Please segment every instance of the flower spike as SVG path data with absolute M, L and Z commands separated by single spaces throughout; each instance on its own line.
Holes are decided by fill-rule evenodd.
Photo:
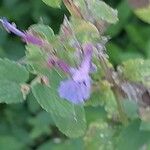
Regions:
M 25 37 L 25 33 L 16 28 L 16 26 L 13 22 L 12 24 L 8 22 L 9 21 L 5 18 L 1 18 L 3 19 L 0 19 L 0 21 L 5 29 L 7 30 L 5 31 L 11 32 L 15 34 L 20 37 L 24 38 Z
M 60 97 L 69 101 L 75 104 L 79 104 L 82 103 L 90 97 L 91 91 L 91 80 L 90 76 L 89 76 L 92 59 L 93 48 L 92 44 L 87 44 L 83 46 L 84 54 L 83 60 L 79 68 L 71 68 L 70 66 L 70 70 L 71 78 L 67 80 L 61 82 L 59 87 L 58 90 Z
M 18 29 L 17 28 L 15 24 L 13 22 L 12 24 L 10 23 L 9 22 L 6 18 L 1 18 L 0 21 L 1 22 L 3 26 L 6 30 L 7 31 L 10 33 L 11 32 L 22 38 L 24 42 L 25 41 L 27 43 L 34 44 L 35 45 L 42 46 L 43 44 L 43 40 L 42 40 L 39 38 L 29 33 L 22 31 L 21 31 Z

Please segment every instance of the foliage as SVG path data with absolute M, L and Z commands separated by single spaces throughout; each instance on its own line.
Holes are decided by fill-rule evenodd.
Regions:
M 38 38 L 45 44 L 39 45 L 41 46 L 26 42 L 26 46 L 16 36 L 8 34 L 3 28 L 0 28 L 0 109 L 1 114 L 0 133 L 0 149 L 17 150 L 23 149 L 52 150 L 73 150 L 77 149 L 82 150 L 127 150 L 138 150 L 149 149 L 150 141 L 150 119 L 149 115 L 150 95 L 150 38 L 149 17 L 149 6 L 142 8 L 127 0 L 106 1 L 92 0 L 76 0 L 72 1 L 64 0 L 38 0 L 34 1 L 16 0 L 2 0 L 0 3 L 0 16 L 7 17 L 17 24 L 18 27 Z M 89 74 L 92 81 L 91 97 L 83 103 L 76 104 L 66 100 L 61 97 L 58 91 L 58 87 L 62 81 L 66 81 L 70 75 L 61 70 L 63 65 L 57 63 L 58 59 L 63 60 L 75 68 L 84 60 L 84 45 L 91 42 L 94 46 L 92 64 L 95 67 Z M 77 53 L 77 50 L 81 50 L 83 53 Z M 67 93 L 72 92 L 69 88 Z M 56 61 L 54 64 L 51 60 Z

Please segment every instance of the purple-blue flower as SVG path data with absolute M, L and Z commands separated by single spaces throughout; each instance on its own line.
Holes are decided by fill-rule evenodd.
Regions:
M 70 68 L 64 70 L 69 70 L 71 77 L 70 79 L 66 80 L 61 82 L 59 87 L 58 89 L 59 95 L 60 97 L 69 101 L 75 104 L 83 103 L 86 100 L 90 97 L 91 91 L 91 81 L 90 74 L 89 76 L 92 60 L 93 47 L 92 44 L 85 44 L 83 47 L 84 54 L 83 59 L 79 68 Z
M 5 29 L 9 32 L 11 32 L 22 38 L 24 42 L 25 40 L 26 43 L 30 43 L 35 45 L 42 46 L 43 45 L 43 41 L 37 37 L 29 33 L 22 31 L 21 31 L 18 29 L 17 29 L 16 25 L 12 23 L 12 24 L 8 22 L 9 21 L 5 18 L 1 18 L 3 19 L 0 19 L 0 21 Z

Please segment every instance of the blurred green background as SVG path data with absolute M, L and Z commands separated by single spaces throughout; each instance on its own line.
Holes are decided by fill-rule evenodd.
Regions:
M 0 150 L 17 150 L 30 149 L 47 150 L 51 149 L 54 150 L 53 143 L 59 143 L 65 139 L 66 137 L 59 132 L 53 125 L 53 122 L 49 114 L 42 110 L 35 100 L 32 94 L 30 94 L 27 99 L 27 101 L 22 104 L 16 104 L 12 105 L 0 104 Z M 107 47 L 111 62 L 115 65 L 120 64 L 125 60 L 136 58 L 150 58 L 150 28 L 149 24 L 143 22 L 137 18 L 129 7 L 126 0 L 104 0 L 113 7 L 118 9 L 119 13 L 119 17 L 120 21 L 116 25 L 112 25 L 108 30 L 107 33 L 111 38 L 110 42 L 108 42 Z M 61 9 L 57 9 L 51 8 L 47 6 L 40 0 L 0 0 L 0 17 L 6 16 L 10 20 L 16 23 L 19 28 L 25 30 L 32 24 L 42 22 L 49 25 L 54 29 L 55 33 L 58 33 L 60 25 L 63 19 L 64 14 L 68 14 L 64 7 Z M 17 37 L 9 34 L 0 26 L 0 57 L 2 58 L 6 57 L 17 61 L 21 59 L 24 55 L 25 51 L 24 45 L 21 40 Z M 76 144 L 76 150 L 81 141 L 72 141 L 75 146 Z M 63 149 L 62 145 L 58 144 L 56 150 Z M 90 110 L 90 114 L 94 115 L 95 111 Z M 66 144 L 69 150 L 69 143 L 66 142 Z M 67 150 L 65 146 L 64 150 Z

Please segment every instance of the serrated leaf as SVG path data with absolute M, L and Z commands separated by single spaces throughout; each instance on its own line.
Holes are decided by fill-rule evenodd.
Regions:
M 60 8 L 61 4 L 61 1 L 63 0 L 42 0 L 43 2 L 52 7 L 56 7 Z
M 3 79 L 11 81 L 18 83 L 22 83 L 27 81 L 29 77 L 29 74 L 25 68 L 19 64 L 13 61 L 11 61 L 7 59 L 0 59 L 0 80 L 4 80 Z
M 109 23 L 116 23 L 118 20 L 118 15 L 117 10 L 115 10 L 113 9 L 104 2 L 100 0 L 91 0 L 87 3 L 89 3 L 89 8 L 91 11 L 94 17 L 98 20 L 103 20 Z
M 85 1 L 83 0 L 75 0 L 74 2 L 77 7 L 78 7 L 80 11 L 81 10 L 82 15 L 86 17 L 84 18 L 87 18 L 87 20 L 93 19 L 99 21 L 97 22 L 101 21 L 105 21 L 109 23 L 116 23 L 118 20 L 118 15 L 117 10 L 112 9 L 111 7 L 104 2 L 100 0 L 87 0 L 85 4 Z M 87 5 L 88 7 L 89 10 L 87 10 Z
M 73 43 L 75 43 L 79 45 L 79 43 L 82 43 L 91 42 L 95 43 L 99 38 L 100 37 L 99 32 L 95 26 L 91 23 L 87 21 L 80 19 L 72 17 L 71 16 L 70 21 L 66 18 L 68 17 L 64 17 L 64 20 L 60 30 L 60 37 L 61 41 L 67 51 L 67 56 L 68 55 L 69 55 L 68 53 L 74 51 L 75 51 L 75 46 L 74 48 Z M 59 54 L 59 49 L 61 48 L 58 48 L 58 52 Z
M 47 111 L 47 112 L 54 113 L 57 115 L 62 117 L 65 116 L 69 115 L 72 111 L 71 108 L 72 108 L 70 104 L 68 102 L 64 101 L 64 102 L 61 100 L 59 98 L 56 94 L 56 93 L 53 89 L 48 87 L 41 84 L 37 84 L 32 86 L 32 90 L 35 97 L 39 104 L 41 105 L 43 109 Z M 61 107 L 61 108 L 58 107 L 62 106 Z
M 125 78 L 129 79 L 131 81 L 137 82 L 141 82 L 145 85 L 149 87 L 150 87 L 150 60 L 136 59 L 134 60 L 130 60 L 123 63 L 123 67 L 121 67 L 122 72 Z
M 58 96 L 57 89 L 60 82 L 63 79 L 62 76 L 55 71 L 54 71 L 49 74 L 50 87 L 37 83 L 33 84 L 32 87 L 32 91 L 36 99 L 43 109 L 50 113 L 56 125 L 59 129 L 61 131 L 65 134 L 70 137 L 78 137 L 83 135 L 85 131 L 86 127 L 86 123 L 84 110 L 83 105 L 75 105 L 67 101 L 62 99 Z
M 27 58 L 27 62 L 30 68 L 29 67 L 30 71 L 31 72 L 38 75 L 46 75 L 44 76 L 48 77 L 54 73 L 54 71 L 52 74 L 52 68 L 49 68 L 48 62 L 49 56 L 49 54 L 38 47 L 33 45 L 27 45 L 26 47 L 27 51 L 26 54 Z M 54 76 L 53 77 L 56 79 Z M 54 83 L 53 81 L 52 83 Z
M 34 95 L 38 102 L 42 107 L 44 109 L 48 112 L 50 112 L 53 118 L 56 125 L 59 129 L 61 131 L 65 134 L 70 137 L 77 137 L 83 135 L 85 130 L 86 126 L 85 116 L 83 106 L 76 106 L 66 101 L 59 98 L 55 90 L 53 89 L 40 84 L 35 84 L 37 85 L 32 86 L 32 90 Z

